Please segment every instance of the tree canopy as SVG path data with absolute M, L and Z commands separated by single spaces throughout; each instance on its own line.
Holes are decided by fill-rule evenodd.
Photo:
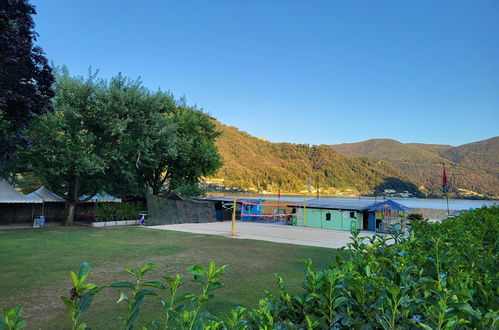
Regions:
M 198 184 L 200 177 L 214 173 L 222 163 L 214 142 L 219 133 L 207 115 L 182 103 L 178 104 L 170 93 L 159 91 L 153 93 L 142 86 L 140 82 L 118 75 L 107 82 L 91 72 L 86 78 L 70 76 L 66 67 L 56 71 L 55 96 L 53 100 L 55 111 L 35 118 L 26 133 L 29 138 L 38 142 L 18 153 L 19 164 L 26 164 L 20 170 L 34 174 L 54 192 L 66 200 L 65 223 L 72 223 L 75 205 L 84 201 L 85 194 L 89 198 L 98 192 L 105 190 L 127 194 L 142 195 L 149 190 L 156 194 L 163 192 L 173 192 L 190 195 L 199 193 Z
M 4 165 L 11 156 L 16 146 L 27 147 L 30 141 L 21 133 L 27 126 L 34 114 L 42 114 L 52 109 L 50 100 L 54 95 L 51 85 L 54 81 L 51 68 L 48 63 L 41 48 L 32 44 L 38 36 L 34 31 L 34 23 L 32 17 L 36 12 L 33 6 L 26 0 L 18 0 L 14 1 L 0 1 L 0 127 L 0 166 Z

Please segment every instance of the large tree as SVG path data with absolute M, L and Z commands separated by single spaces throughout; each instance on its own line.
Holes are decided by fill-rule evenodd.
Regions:
M 155 194 L 159 193 L 167 180 L 167 176 L 163 174 L 167 160 L 175 158 L 180 148 L 177 136 L 177 126 L 170 115 L 176 108 L 175 99 L 170 93 L 159 91 L 152 93 L 144 88 L 133 92 L 128 88 L 122 88 L 127 85 L 126 78 L 119 76 L 112 79 L 110 86 L 109 93 L 112 100 L 135 100 L 135 106 L 120 107 L 125 108 L 126 116 L 129 123 L 119 146 L 119 158 L 114 159 L 112 167 L 114 181 L 110 181 L 111 191 L 118 194 L 129 194 L 139 196 L 144 196 L 146 192 L 151 191 Z M 131 95 L 136 92 L 140 95 Z
M 214 141 L 219 134 L 208 116 L 200 111 L 177 103 L 171 94 L 160 91 L 152 93 L 142 86 L 139 81 L 133 81 L 119 75 L 107 82 L 90 73 L 87 78 L 70 76 L 66 68 L 57 71 L 57 79 L 54 87 L 56 94 L 53 100 L 55 111 L 34 118 L 31 126 L 27 131 L 27 136 L 37 143 L 19 153 L 19 164 L 27 164 L 20 170 L 34 174 L 52 190 L 66 201 L 65 224 L 72 224 L 76 205 L 84 202 L 96 193 L 108 189 L 114 192 L 142 195 L 150 189 L 155 194 L 165 191 L 191 195 L 198 193 L 198 183 L 200 178 L 214 173 L 222 163 Z
M 76 205 L 86 201 L 82 196 L 86 195 L 90 197 L 102 190 L 108 180 L 109 169 L 113 160 L 119 157 L 117 147 L 128 124 L 127 118 L 122 115 L 123 108 L 119 102 L 111 102 L 106 82 L 97 78 L 95 74 L 91 74 L 86 78 L 70 76 L 67 70 L 63 69 L 58 74 L 57 80 L 54 86 L 56 94 L 53 100 L 56 111 L 34 118 L 31 126 L 28 130 L 28 136 L 37 143 L 21 152 L 21 157 L 28 166 L 24 170 L 34 173 L 51 189 L 66 201 L 64 221 L 68 225 L 72 224 Z
M 51 87 L 54 81 L 53 75 L 41 48 L 33 45 L 37 35 L 34 31 L 34 23 L 32 17 L 36 12 L 33 6 L 26 0 L 1 0 L 0 5 L 0 167 L 10 158 L 16 146 L 25 147 L 30 144 L 29 140 L 21 133 L 27 126 L 34 114 L 41 114 L 51 110 L 50 99 L 55 95 Z
M 169 185 L 167 190 L 177 194 L 190 196 L 200 194 L 199 185 L 200 178 L 215 174 L 222 164 L 222 159 L 217 147 L 214 142 L 220 135 L 210 117 L 202 111 L 180 105 L 172 115 L 177 128 L 178 150 L 176 157 L 172 158 L 166 160 L 165 172 L 168 178 Z
M 115 177 L 126 178 L 140 190 L 150 191 L 154 194 L 167 193 L 173 193 L 188 196 L 200 194 L 199 181 L 202 177 L 214 174 L 221 165 L 221 157 L 215 144 L 215 140 L 219 135 L 209 116 L 199 110 L 187 106 L 182 102 L 176 102 L 172 94 L 159 91 L 155 93 L 146 92 L 143 96 L 144 101 L 144 110 L 129 115 L 133 117 L 133 123 L 125 133 L 120 154 L 126 156 L 128 160 L 120 160 L 114 168 L 121 168 L 120 175 Z M 131 185 L 120 179 L 120 185 L 129 189 Z M 128 161 L 132 161 L 131 166 L 123 167 Z

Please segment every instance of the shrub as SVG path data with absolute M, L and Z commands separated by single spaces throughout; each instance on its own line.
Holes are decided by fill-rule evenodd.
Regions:
M 424 220 L 423 215 L 421 214 L 416 213 L 412 213 L 407 215 L 407 220 L 410 221 Z
M 138 218 L 139 211 L 143 209 L 142 203 L 123 202 L 121 203 L 98 203 L 96 207 L 95 216 L 95 221 L 104 221 L 127 220 L 133 220 Z

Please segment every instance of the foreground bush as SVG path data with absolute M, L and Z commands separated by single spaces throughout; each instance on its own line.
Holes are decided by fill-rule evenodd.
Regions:
M 134 270 L 126 268 L 133 280 L 129 282 L 117 282 L 105 287 L 85 282 L 89 272 L 88 264 L 83 262 L 78 273 L 71 273 L 74 285 L 69 297 L 61 297 L 71 317 L 73 329 L 84 329 L 85 325 L 80 322 L 82 316 L 90 307 L 93 297 L 102 290 L 117 290 L 118 303 L 127 303 L 128 310 L 121 328 L 132 329 L 135 325 L 144 299 L 154 299 L 162 306 L 164 313 L 142 327 L 149 329 L 327 329 L 331 328 L 380 329 L 411 328 L 434 329 L 496 329 L 499 324 L 498 299 L 498 279 L 499 267 L 497 262 L 499 231 L 499 206 L 475 210 L 436 224 L 430 224 L 424 221 L 413 221 L 411 232 L 405 235 L 379 236 L 364 239 L 355 234 L 348 250 L 344 248 L 330 268 L 314 272 L 311 260 L 305 261 L 305 277 L 300 294 L 292 295 L 287 291 L 282 277 L 276 275 L 278 290 L 275 294 L 267 292 L 256 308 L 238 307 L 225 316 L 215 316 L 203 310 L 202 305 L 213 298 L 213 291 L 223 284 L 220 277 L 227 271 L 225 266 L 218 268 L 212 262 L 208 268 L 193 266 L 187 270 L 200 288 L 198 293 L 179 295 L 178 290 L 184 282 L 184 277 L 178 275 L 174 278 L 165 277 L 162 281 L 145 281 L 143 276 L 156 265 L 152 264 Z M 7 311 L 6 316 L 0 322 L 0 329 L 12 329 L 4 324 L 23 325 L 19 317 L 21 307 Z

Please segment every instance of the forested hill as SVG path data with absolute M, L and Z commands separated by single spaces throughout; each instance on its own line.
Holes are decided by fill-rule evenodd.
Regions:
M 366 157 L 376 160 L 383 160 L 389 162 L 414 182 L 425 187 L 431 192 L 436 192 L 440 189 L 442 172 L 442 163 L 446 164 L 448 177 L 452 190 L 463 195 L 477 193 L 489 196 L 499 196 L 499 136 L 489 139 L 459 146 L 407 143 L 402 143 L 394 140 L 384 139 L 373 139 L 357 143 L 351 143 L 332 145 L 333 149 L 346 157 Z
M 307 192 L 307 178 L 312 177 L 312 191 L 316 188 L 316 178 L 319 177 L 319 187 L 322 193 L 370 193 L 375 186 L 384 189 L 388 188 L 387 183 L 400 191 L 406 190 L 418 195 L 418 188 L 404 175 L 392 165 L 385 161 L 351 158 L 343 156 L 328 146 L 324 145 L 314 148 L 308 145 L 285 143 L 272 143 L 252 136 L 233 127 L 224 125 L 216 122 L 217 128 L 223 134 L 217 139 L 217 144 L 224 161 L 224 165 L 218 172 L 216 176 L 207 180 L 228 187 L 234 187 L 261 192 L 277 192 L 279 188 L 284 192 Z

